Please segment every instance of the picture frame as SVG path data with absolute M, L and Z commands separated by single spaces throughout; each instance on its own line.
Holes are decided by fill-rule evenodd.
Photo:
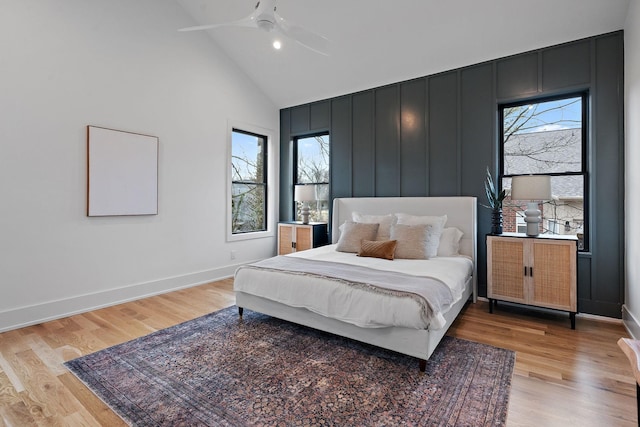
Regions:
M 158 215 L 158 159 L 159 137 L 89 125 L 87 129 L 87 217 L 102 216 L 153 215 Z

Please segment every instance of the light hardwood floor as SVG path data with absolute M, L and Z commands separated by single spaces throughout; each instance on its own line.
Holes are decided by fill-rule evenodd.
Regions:
M 570 330 L 568 316 L 528 311 L 518 307 L 501 306 L 492 314 L 488 314 L 488 302 L 479 302 L 467 306 L 450 330 L 449 335 L 516 350 L 516 362 L 509 407 L 508 426 L 636 426 L 635 385 L 628 361 L 616 344 L 618 338 L 627 335 L 621 324 L 578 317 L 576 330 Z M 217 310 L 233 304 L 232 279 L 178 291 L 0 334 L 0 426 L 83 426 L 119 426 L 126 425 L 63 366 L 63 362 Z

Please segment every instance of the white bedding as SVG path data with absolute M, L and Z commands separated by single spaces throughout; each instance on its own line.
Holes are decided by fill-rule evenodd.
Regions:
M 429 324 L 421 317 L 419 305 L 411 298 L 384 295 L 321 278 L 288 274 L 276 271 L 267 272 L 251 269 L 239 269 L 234 284 L 234 290 L 258 296 L 295 307 L 302 307 L 324 316 L 337 319 L 360 327 L 379 328 L 394 326 L 418 329 L 429 329 L 434 330 L 442 328 L 446 322 L 443 315 L 446 311 L 436 313 Z M 397 259 L 392 261 L 375 258 L 359 257 L 354 254 L 335 251 L 336 244 L 290 254 L 286 256 L 305 258 L 363 266 L 374 269 L 399 272 L 412 275 L 431 277 L 444 283 L 451 289 L 454 303 L 460 300 L 465 286 L 470 286 L 473 264 L 470 258 L 463 255 L 452 257 L 438 257 L 427 260 L 413 260 Z

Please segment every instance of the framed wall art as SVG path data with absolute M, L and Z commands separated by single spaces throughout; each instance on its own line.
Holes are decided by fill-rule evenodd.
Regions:
M 87 180 L 87 216 L 94 216 L 156 215 L 158 211 L 158 155 L 159 141 L 157 137 L 94 126 L 87 126 L 87 163 L 88 169 Z

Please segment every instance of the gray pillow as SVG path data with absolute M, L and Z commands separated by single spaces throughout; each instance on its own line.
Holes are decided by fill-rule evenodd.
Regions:
M 342 252 L 358 253 L 361 248 L 361 240 L 375 240 L 379 226 L 377 223 L 358 223 L 347 221 L 342 228 L 340 236 L 337 245 L 336 250 Z
M 389 240 L 390 236 L 390 230 L 392 226 L 397 222 L 397 218 L 393 214 L 383 215 L 367 215 L 357 212 L 352 212 L 352 218 L 353 222 L 362 223 L 376 223 L 380 224 L 377 236 L 375 240 L 380 241 L 384 241 Z
M 440 238 L 447 220 L 447 215 L 437 216 L 418 216 L 400 213 L 397 213 L 396 216 L 398 219 L 397 223 L 407 225 L 431 224 L 433 227 L 430 231 L 431 237 L 430 235 L 427 244 L 427 258 L 437 257 L 438 247 L 440 242 Z
M 391 240 L 397 240 L 397 244 L 395 254 L 395 259 L 429 259 L 428 248 L 428 240 L 430 235 L 432 235 L 433 224 L 406 225 L 402 224 L 396 224 L 391 229 Z

